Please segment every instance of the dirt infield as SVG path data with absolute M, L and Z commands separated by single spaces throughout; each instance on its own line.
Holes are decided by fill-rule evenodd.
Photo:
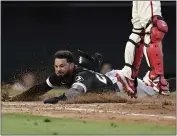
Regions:
M 77 118 L 85 120 L 102 120 L 114 122 L 114 121 L 118 122 L 119 121 L 127 122 L 148 123 L 152 123 L 157 125 L 161 124 L 168 125 L 172 125 L 172 126 L 176 125 L 176 99 L 174 98 L 165 98 L 161 97 L 163 98 L 142 98 L 135 100 L 127 101 L 119 103 L 102 103 L 80 104 L 68 104 L 64 103 L 52 105 L 44 105 L 42 101 L 34 102 L 2 102 L 2 113 L 20 112 L 27 113 L 28 113 L 36 115 L 43 115 L 55 117 L 68 117 Z

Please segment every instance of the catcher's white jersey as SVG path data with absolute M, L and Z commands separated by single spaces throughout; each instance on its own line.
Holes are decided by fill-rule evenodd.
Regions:
M 156 95 L 156 93 L 151 86 L 149 86 L 145 85 L 145 84 L 142 80 L 138 78 L 137 94 L 139 95 L 143 95 L 150 96 Z M 123 71 L 121 70 L 113 70 L 105 74 L 106 76 L 110 78 L 114 85 L 116 82 L 121 92 L 124 92 L 123 88 L 123 84 L 117 79 L 116 74 L 120 74 L 119 75 L 123 81 L 124 79 L 125 81 L 125 76 L 123 75 Z

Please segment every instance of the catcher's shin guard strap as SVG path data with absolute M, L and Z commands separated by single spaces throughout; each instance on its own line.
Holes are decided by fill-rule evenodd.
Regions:
M 144 28 L 133 28 L 132 33 L 136 34 L 140 36 L 144 36 L 145 35 L 144 30 Z
M 132 28 L 135 30 L 141 30 L 141 31 L 145 29 L 143 27 L 141 28 Z
M 141 46 L 139 44 L 135 42 L 131 39 L 128 39 L 128 41 L 132 43 L 132 44 L 136 46 L 136 48 L 139 48 Z M 143 42 L 142 38 L 139 43 L 143 43 Z
M 126 63 L 124 64 L 129 67 L 133 70 L 137 71 L 136 67 L 130 64 Z
M 129 43 L 130 42 L 137 47 L 138 46 L 136 42 L 135 43 L 132 39 L 128 39 Z

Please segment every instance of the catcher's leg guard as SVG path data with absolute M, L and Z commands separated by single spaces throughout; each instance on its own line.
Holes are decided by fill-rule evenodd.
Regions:
M 144 54 L 149 67 L 149 70 L 145 77 L 142 79 L 144 80 L 146 84 L 151 85 L 154 89 L 156 91 L 160 93 L 163 91 L 167 91 L 168 89 L 168 84 L 166 80 L 164 78 L 164 69 L 163 60 L 162 45 L 162 41 L 166 32 L 168 31 L 168 27 L 166 23 L 161 16 L 153 16 L 151 23 L 149 23 L 146 29 L 146 33 L 144 41 L 145 43 L 143 44 L 147 47 L 144 48 Z M 162 92 L 163 93 L 165 92 Z
M 129 92 L 135 94 L 136 92 L 136 80 L 139 70 L 139 69 L 143 55 L 143 38 L 142 33 L 144 30 L 143 28 L 137 29 L 138 28 L 134 28 L 132 34 L 130 36 L 128 41 L 126 45 L 125 52 L 125 65 L 123 69 L 122 68 L 125 78 L 126 78 L 126 82 L 127 90 L 129 90 Z

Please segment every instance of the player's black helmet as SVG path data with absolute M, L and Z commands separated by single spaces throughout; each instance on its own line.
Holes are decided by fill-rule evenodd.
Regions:
M 100 68 L 103 62 L 103 59 L 102 54 L 98 53 L 96 53 L 91 57 L 94 59 L 95 71 L 100 71 Z
M 78 50 L 77 55 L 77 64 L 81 66 L 90 70 L 99 71 L 99 69 L 101 65 L 102 61 L 103 63 L 102 55 L 99 53 L 95 53 L 95 54 L 91 56 L 84 52 L 80 50 Z

